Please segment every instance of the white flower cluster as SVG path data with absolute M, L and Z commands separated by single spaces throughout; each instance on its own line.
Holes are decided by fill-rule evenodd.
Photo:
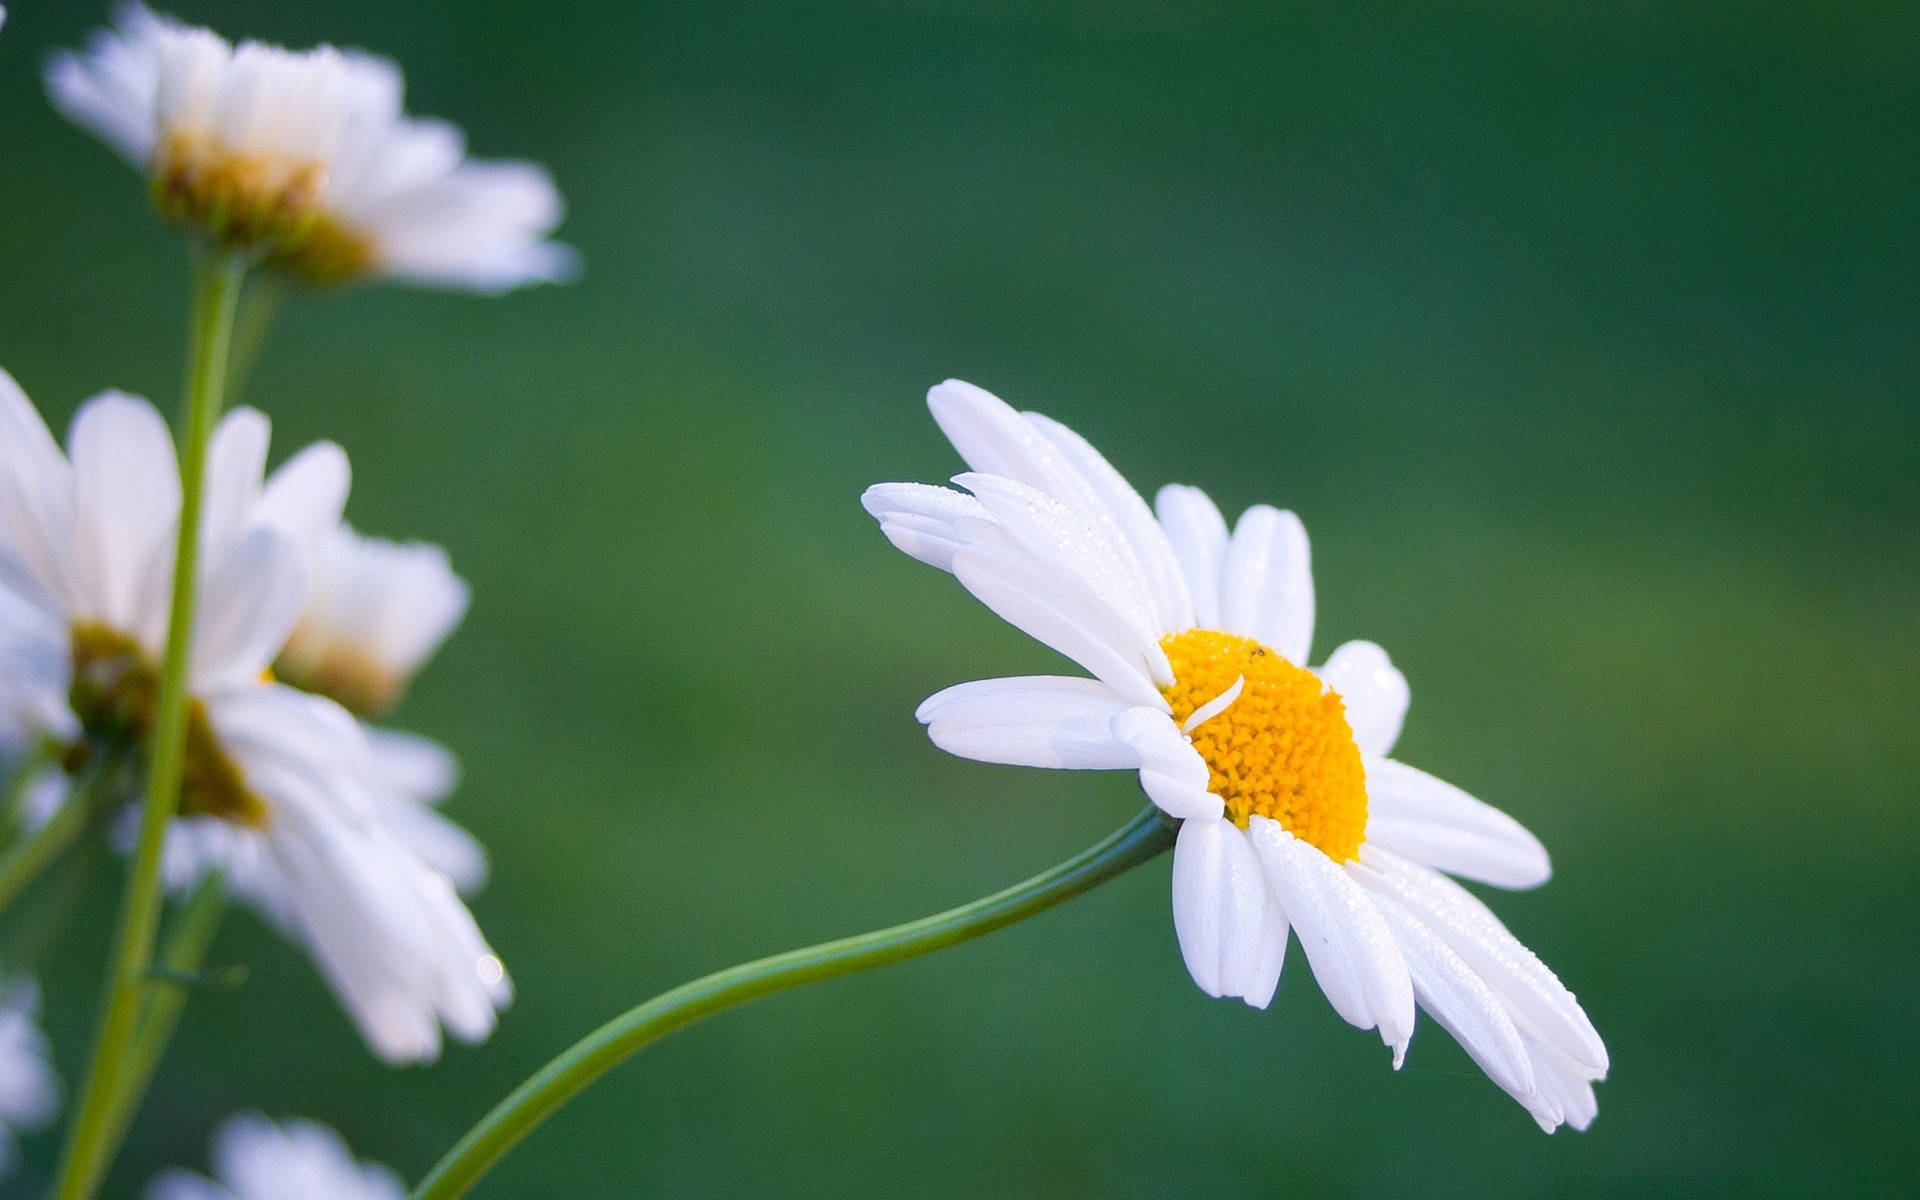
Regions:
M 435 550 L 436 571 L 426 571 L 341 524 L 350 477 L 345 453 L 329 442 L 309 446 L 268 476 L 268 419 L 242 408 L 224 418 L 209 446 L 198 611 L 189 675 L 193 707 L 180 815 L 166 846 L 166 880 L 183 890 L 217 866 L 232 888 L 307 948 L 376 1053 L 393 1062 L 432 1060 L 440 1051 L 442 1027 L 467 1042 L 486 1038 L 511 992 L 504 972 L 457 893 L 482 882 L 486 860 L 476 842 L 432 808 L 455 782 L 452 756 L 423 738 L 365 727 L 341 702 L 365 696 L 356 675 L 343 695 L 329 695 L 330 672 L 275 674 L 295 632 L 382 682 L 392 697 L 465 611 L 466 589 Z M 0 372 L 0 659 L 34 666 L 9 676 L 9 741 L 50 738 L 79 748 L 116 739 L 137 743 L 149 722 L 165 637 L 182 484 L 166 422 L 145 400 L 108 392 L 79 409 L 63 452 L 12 378 Z

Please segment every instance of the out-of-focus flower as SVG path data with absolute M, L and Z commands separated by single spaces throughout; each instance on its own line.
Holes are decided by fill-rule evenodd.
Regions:
M 529 283 L 564 280 L 578 269 L 573 251 L 547 239 L 564 214 L 560 197 L 545 169 L 527 162 L 470 160 L 455 126 L 405 115 L 402 74 L 389 59 L 323 46 L 300 52 L 249 41 L 235 47 L 217 35 L 129 3 L 117 10 L 116 27 L 93 34 L 85 51 L 55 54 L 46 72 L 53 103 L 148 174 L 156 204 L 167 218 L 223 246 L 242 248 L 307 283 L 324 286 L 376 277 L 495 293 Z
M 397 543 L 361 535 L 342 525 L 316 548 L 307 603 L 274 667 L 277 676 L 297 687 L 323 695 L 362 715 L 381 715 L 396 706 L 413 676 L 464 616 L 470 599 L 467 586 L 452 570 L 445 550 L 422 542 Z
M 356 1161 L 346 1144 L 332 1129 L 310 1121 L 292 1120 L 276 1123 L 259 1114 L 247 1113 L 229 1118 L 215 1137 L 212 1159 L 213 1179 L 181 1170 L 171 1170 L 155 1178 L 145 1191 L 145 1200 L 402 1200 L 407 1191 L 398 1177 L 384 1166 Z
M 49 1048 L 36 1023 L 39 1001 L 38 986 L 28 978 L 0 982 L 0 1177 L 10 1170 L 17 1154 L 14 1135 L 39 1129 L 49 1123 L 57 1113 L 61 1098 L 60 1084 L 51 1067 Z
M 1173 870 L 1173 918 L 1188 971 L 1203 991 L 1265 1008 L 1276 989 L 1291 926 L 1328 1001 L 1354 1026 L 1378 1029 L 1399 1066 L 1413 1032 L 1416 1002 L 1453 1034 L 1478 1064 L 1549 1132 L 1564 1122 L 1583 1129 L 1597 1111 L 1591 1084 L 1606 1074 L 1607 1050 L 1573 995 L 1481 902 L 1441 872 L 1509 888 L 1537 886 L 1550 874 L 1545 849 L 1513 819 L 1446 783 L 1390 758 L 1410 696 L 1405 680 L 1377 645 L 1350 641 L 1315 671 L 1307 667 L 1315 607 L 1306 535 L 1295 516 L 1259 505 L 1229 530 L 1217 508 L 1197 489 L 1174 486 L 1160 491 L 1157 515 L 1092 446 L 1065 426 L 1037 414 L 1021 414 L 977 387 L 952 380 L 930 392 L 932 414 L 973 471 L 954 480 L 969 493 L 918 484 L 878 484 L 863 499 L 897 548 L 953 574 L 997 615 L 1085 667 L 1095 678 L 1035 676 L 964 683 L 933 696 L 918 711 L 936 745 L 965 758 L 1035 767 L 1136 770 L 1150 799 L 1180 825 Z
M 268 670 L 306 601 L 307 562 L 338 524 L 349 480 L 345 456 L 330 444 L 311 446 L 265 479 L 268 425 L 259 413 L 240 409 L 223 421 L 210 446 L 181 814 L 166 847 L 169 883 L 184 888 L 213 864 L 228 868 L 235 892 L 259 906 L 307 948 L 374 1050 L 391 1062 L 426 1060 L 439 1054 L 441 1024 L 465 1041 L 485 1038 L 510 994 L 504 972 L 448 880 L 388 829 L 373 752 L 358 721 L 332 701 L 268 680 Z M 0 373 L 0 582 L 32 616 L 0 628 L 16 656 L 52 665 L 47 694 L 25 712 L 69 705 L 41 734 L 133 745 L 149 734 L 157 695 L 180 501 L 177 464 L 166 424 L 146 402 L 112 393 L 88 402 L 76 416 L 65 455 L 10 377 Z

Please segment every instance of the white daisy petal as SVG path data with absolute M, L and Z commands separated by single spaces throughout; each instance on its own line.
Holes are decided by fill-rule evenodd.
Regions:
M 1198 488 L 1180 485 L 1163 486 L 1156 499 L 1156 513 L 1185 576 L 1194 612 L 1194 624 L 1201 628 L 1217 628 L 1222 625 L 1221 580 L 1229 536 L 1224 519 L 1209 497 Z
M 241 407 L 225 416 L 215 431 L 208 452 L 202 526 L 202 561 L 212 562 L 240 535 L 243 525 L 259 500 L 271 431 L 269 420 L 257 410 Z
M 1295 514 L 1258 504 L 1244 512 L 1229 541 L 1222 567 L 1221 598 L 1222 624 L 1230 631 L 1254 639 L 1274 649 L 1296 665 L 1305 666 L 1310 648 L 1315 608 L 1307 535 Z
M 1158 646 L 1142 645 L 1130 631 L 1117 626 L 1112 613 L 1086 601 L 1082 593 L 1055 578 L 1024 557 L 1003 547 L 978 544 L 962 547 L 954 556 L 954 573 L 965 588 L 1007 622 L 1083 666 L 1122 695 L 1137 703 L 1165 705 L 1147 667 L 1149 650 L 1158 653 Z
M 1083 516 L 1034 488 L 1004 477 L 969 473 L 956 477 L 954 482 L 972 492 L 995 521 L 1034 558 L 1078 584 L 1088 601 L 1110 609 L 1146 646 L 1156 643 L 1162 631 L 1147 596 L 1140 589 L 1135 569 L 1126 563 L 1106 537 Z
M 1438 937 L 1398 902 L 1383 896 L 1375 899 L 1375 906 L 1387 924 L 1408 963 L 1417 1003 L 1445 1028 L 1497 1085 L 1524 1103 L 1530 1100 L 1536 1084 L 1528 1050 L 1499 996 Z
M 1414 996 L 1408 965 L 1387 925 L 1364 889 L 1320 850 L 1296 838 L 1275 821 L 1255 815 L 1248 829 L 1280 908 L 1298 936 L 1322 991 L 1342 1018 L 1360 1028 L 1378 1028 L 1384 1042 L 1394 1050 L 1396 1067 L 1403 1056 L 1414 1026 Z
M 1350 641 L 1337 648 L 1317 673 L 1341 698 L 1356 742 L 1364 754 L 1381 758 L 1389 754 L 1399 735 L 1409 703 L 1410 691 L 1404 675 L 1392 664 L 1385 650 L 1370 641 Z
M 1098 540 L 1123 564 L 1135 590 L 1152 605 L 1150 622 L 1155 636 L 1176 627 L 1175 622 L 1189 607 L 1170 595 L 1177 582 L 1166 577 L 1165 550 L 1152 547 L 1153 536 L 1138 528 L 1137 515 L 1115 511 L 1116 486 L 1140 504 L 1137 494 L 1106 465 L 1099 480 L 1090 480 L 1081 468 L 1099 456 L 1088 447 L 1084 452 L 1057 444 L 1051 427 L 1017 412 L 987 391 L 959 380 L 948 380 L 928 392 L 929 408 L 958 451 L 975 473 L 1004 477 L 1038 491 L 1077 514 L 1096 529 Z M 1138 529 L 1150 551 L 1145 564 L 1136 551 L 1132 533 Z M 1160 612 L 1158 597 L 1169 593 L 1170 611 Z
M 954 524 L 961 519 L 987 519 L 987 513 L 978 500 L 954 489 L 914 483 L 888 483 L 871 486 L 862 496 L 862 505 L 880 522 L 884 533 L 895 546 L 916 559 L 951 573 L 954 553 L 964 541 Z
M 322 543 L 338 529 L 351 480 L 351 470 L 344 450 L 331 442 L 317 442 L 306 447 L 285 463 L 266 481 L 252 519 L 276 529 L 292 539 L 309 557 L 317 554 Z
M 936 745 L 952 754 L 980 761 L 1036 767 L 1078 769 L 1121 769 L 1139 765 L 1138 753 L 1111 733 L 1112 718 L 1133 705 L 1097 680 L 1052 676 L 1028 676 L 985 680 L 952 686 L 923 701 L 916 713 Z
M 1501 996 L 1519 1028 L 1564 1055 L 1577 1066 L 1603 1075 L 1608 1065 L 1606 1048 L 1575 997 L 1532 952 L 1522 945 L 1480 901 L 1447 877 L 1372 846 L 1364 847 L 1361 861 L 1373 869 L 1356 873 L 1368 889 L 1395 899 L 1422 921 Z
M 242 538 L 220 561 L 204 584 L 192 651 L 192 675 L 197 689 L 216 690 L 242 686 L 261 678 L 286 640 L 305 598 L 307 573 L 299 552 L 287 539 L 270 529 L 260 528 Z
M 135 608 L 148 562 L 177 519 L 180 501 L 178 466 L 167 425 L 148 402 L 119 393 L 107 392 L 86 403 L 76 414 L 69 439 L 74 483 L 74 593 L 88 608 L 81 615 L 125 630 L 137 624 Z
M 1134 707 L 1117 714 L 1110 723 L 1113 735 L 1136 752 L 1142 787 L 1154 803 L 1171 817 L 1183 820 L 1218 820 L 1225 810 L 1222 800 L 1208 790 L 1210 771 L 1207 764 L 1166 712 L 1150 707 Z
M 1191 819 L 1183 822 L 1176 843 L 1172 880 L 1174 922 L 1183 957 L 1196 984 L 1210 996 L 1243 998 L 1251 1007 L 1266 1008 L 1277 986 L 1287 927 L 1268 891 L 1261 864 L 1247 836 L 1228 820 Z
M 72 470 L 38 413 L 10 375 L 0 369 L 0 586 L 12 587 L 24 599 L 51 612 L 65 604 L 72 551 Z
M 230 1117 L 215 1137 L 211 1163 L 218 1182 L 180 1170 L 171 1170 L 156 1178 L 145 1191 L 145 1200 L 403 1200 L 405 1184 L 386 1167 L 357 1161 L 335 1131 L 312 1122 L 293 1120 L 277 1123 L 253 1112 Z
M 1448 783 L 1395 760 L 1373 758 L 1366 763 L 1369 810 L 1367 841 L 1399 856 L 1445 872 L 1507 888 L 1530 888 L 1546 882 L 1552 872 L 1548 855 L 1541 843 L 1516 820 Z
M 1167 535 L 1144 500 L 1104 456 L 1075 431 L 1040 413 L 1026 412 L 1022 417 L 1043 435 L 1079 475 L 1098 502 L 1099 517 L 1116 543 L 1131 553 L 1133 563 L 1159 618 L 1157 632 L 1168 633 L 1192 627 L 1196 622 L 1195 607 L 1182 566 Z
M 1582 1132 L 1589 1127 L 1597 1114 L 1597 1103 L 1592 1084 L 1601 1074 L 1577 1065 L 1565 1055 L 1530 1035 L 1523 1035 L 1530 1054 L 1537 1083 L 1533 1102 L 1528 1106 L 1543 1130 L 1551 1134 L 1558 1124 L 1564 1123 Z

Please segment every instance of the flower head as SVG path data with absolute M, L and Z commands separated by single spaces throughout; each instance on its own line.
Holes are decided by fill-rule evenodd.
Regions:
M 145 1200 L 402 1200 L 406 1188 L 394 1173 L 381 1165 L 358 1162 L 336 1132 L 317 1123 L 297 1119 L 276 1123 L 261 1115 L 247 1112 L 230 1118 L 217 1133 L 213 1148 L 213 1179 L 180 1170 L 169 1171 L 156 1178 L 145 1191 Z
M 445 123 L 411 118 L 403 112 L 401 72 L 386 58 L 324 46 L 299 52 L 251 41 L 234 46 L 210 30 L 186 26 L 133 2 L 119 8 L 115 28 L 94 33 L 85 53 L 57 53 L 46 70 L 49 93 L 61 112 L 98 135 L 149 177 L 156 205 L 167 218 L 219 245 L 244 249 L 306 283 L 325 286 L 384 276 L 425 284 L 496 293 L 529 283 L 567 279 L 577 268 L 572 250 L 546 239 L 563 216 L 561 200 L 546 170 L 526 162 L 469 160 L 460 131 Z
M 467 586 L 452 570 L 443 548 L 419 542 L 399 543 L 367 537 L 341 525 L 316 548 L 307 603 L 275 665 L 276 674 L 296 686 L 322 694 L 363 715 L 386 713 L 398 703 L 412 677 L 457 625 L 470 603 Z
M 59 1109 L 61 1086 L 51 1067 L 47 1042 L 35 1023 L 39 1000 L 38 987 L 28 978 L 0 981 L 0 1177 L 12 1167 L 16 1153 L 14 1134 L 39 1129 L 51 1121 Z
M 467 1041 L 486 1037 L 511 993 L 503 971 L 448 878 L 416 851 L 386 815 L 409 800 L 394 798 L 361 724 L 334 702 L 271 680 L 269 672 L 305 603 L 310 563 L 337 528 L 348 485 L 346 456 L 330 443 L 308 447 L 267 477 L 268 423 L 244 408 L 229 415 L 215 432 L 208 456 L 198 617 L 190 662 L 186 767 L 179 812 L 166 851 L 169 883 L 186 888 L 213 866 L 224 867 L 234 892 L 256 905 L 308 950 L 375 1051 L 392 1062 L 432 1059 L 439 1053 L 441 1026 Z M 150 404 L 110 393 L 81 407 L 64 454 L 11 378 L 0 372 L 0 594 L 0 657 L 37 663 L 34 699 L 15 708 L 44 722 L 37 734 L 73 742 L 77 756 L 96 744 L 134 746 L 150 734 L 167 620 L 181 483 L 169 433 Z
M 1188 970 L 1202 990 L 1264 1008 L 1275 993 L 1291 928 L 1329 1002 L 1354 1026 L 1377 1029 L 1400 1064 L 1413 1032 L 1416 1003 L 1453 1034 L 1479 1065 L 1550 1131 L 1564 1122 L 1583 1129 L 1596 1113 L 1591 1084 L 1607 1072 L 1607 1051 L 1572 993 L 1450 874 L 1504 887 L 1535 887 L 1550 873 L 1545 849 L 1514 820 L 1454 787 L 1389 757 L 1408 704 L 1407 682 L 1376 644 L 1352 641 L 1310 669 L 1314 598 L 1305 531 L 1294 514 L 1256 505 L 1230 530 L 1216 506 L 1196 488 L 1168 486 L 1152 509 L 1086 440 L 1048 417 L 1016 411 L 975 386 L 951 380 L 930 392 L 932 413 L 972 471 L 955 478 L 964 491 L 907 483 L 876 485 L 862 500 L 894 545 L 950 573 L 1002 618 L 1083 666 L 1093 677 L 1030 676 L 959 684 L 928 699 L 917 712 L 937 746 L 966 758 L 1034 767 L 1135 770 L 1151 800 L 1180 825 L 1173 869 L 1173 919 Z

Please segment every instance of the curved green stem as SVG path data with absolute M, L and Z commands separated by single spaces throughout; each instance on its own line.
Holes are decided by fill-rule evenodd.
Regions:
M 57 1200 L 89 1200 L 97 1192 L 108 1163 L 104 1150 L 148 979 L 162 906 L 160 868 L 166 830 L 176 810 L 183 771 L 188 708 L 188 669 L 193 630 L 205 461 L 211 435 L 223 407 L 236 304 L 248 268 L 245 258 L 228 251 L 200 263 L 197 273 L 191 351 L 185 398 L 184 435 L 180 448 L 181 498 L 167 640 L 148 758 L 149 769 L 138 839 L 133 852 L 100 1025 L 91 1062 L 53 1193 Z
M 59 807 L 45 824 L 19 838 L 0 857 L 0 913 L 5 913 L 40 873 L 77 839 L 89 823 L 90 798 L 76 788 L 75 794 Z
M 978 937 L 1047 910 L 1159 855 L 1173 845 L 1174 831 L 1151 806 L 1122 829 L 1080 855 L 1018 885 L 960 907 L 891 928 L 800 949 L 728 968 L 675 988 L 615 1018 L 573 1046 L 523 1083 L 464 1136 L 412 1193 L 411 1200 L 452 1200 L 465 1194 L 506 1151 L 573 1096 L 629 1056 L 660 1038 L 724 1009 L 775 992 L 910 959 Z

